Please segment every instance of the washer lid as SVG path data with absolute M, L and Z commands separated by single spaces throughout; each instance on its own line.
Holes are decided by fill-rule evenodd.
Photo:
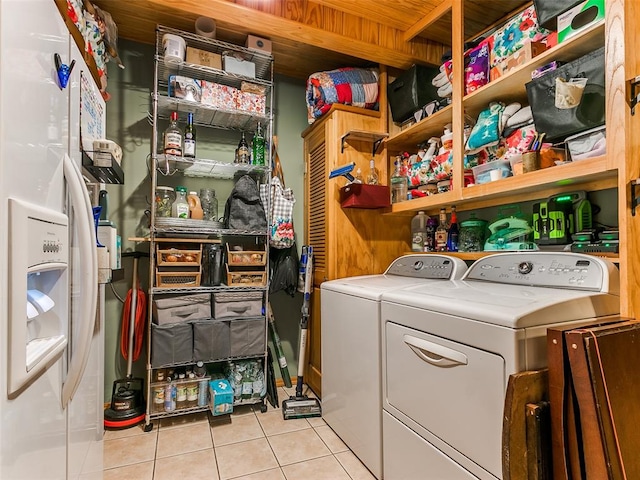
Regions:
M 509 285 L 477 281 L 455 281 L 413 286 L 382 294 L 382 301 L 419 308 L 510 328 L 521 328 L 618 314 L 620 309 L 619 296 L 606 293 L 517 285 Z
M 339 292 L 370 299 L 379 300 L 382 293 L 413 285 L 424 284 L 429 281 L 439 283 L 443 281 L 462 278 L 467 269 L 466 263 L 458 258 L 445 255 L 425 254 L 403 255 L 392 262 L 384 274 L 349 277 L 324 282 L 320 285 L 322 290 Z

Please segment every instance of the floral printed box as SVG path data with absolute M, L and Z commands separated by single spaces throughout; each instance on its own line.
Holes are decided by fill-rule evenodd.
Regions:
M 543 40 L 549 33 L 549 31 L 540 27 L 538 23 L 534 7 L 530 6 L 512 18 L 501 28 L 496 31 L 489 39 L 491 47 L 491 61 L 490 66 L 492 68 L 524 46 L 527 41 L 536 42 Z
M 237 101 L 236 106 L 239 111 L 256 114 L 264 116 L 266 112 L 266 99 L 265 95 L 255 94 L 255 93 L 239 91 L 237 97 Z
M 229 86 L 207 81 L 202 81 L 202 92 L 201 103 L 208 105 L 221 110 L 233 111 L 236 110 L 237 98 L 239 91 L 234 87 Z

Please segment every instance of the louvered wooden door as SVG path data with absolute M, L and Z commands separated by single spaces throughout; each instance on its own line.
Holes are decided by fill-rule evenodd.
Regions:
M 314 291 L 311 296 L 311 314 L 306 358 L 305 381 L 317 395 L 321 396 L 321 333 L 320 286 L 323 281 L 351 276 L 382 273 L 391 261 L 410 249 L 410 216 L 405 217 L 383 215 L 384 211 L 341 207 L 339 199 L 340 188 L 347 183 L 343 177 L 328 179 L 330 171 L 337 167 L 353 162 L 365 173 L 368 169 L 372 146 L 371 142 L 350 142 L 342 148 L 341 139 L 345 133 L 354 130 L 378 132 L 380 128 L 379 113 L 344 107 L 334 106 L 332 110 L 303 133 L 305 162 L 305 243 L 314 247 Z M 382 183 L 387 183 L 387 171 L 382 157 L 377 159 Z

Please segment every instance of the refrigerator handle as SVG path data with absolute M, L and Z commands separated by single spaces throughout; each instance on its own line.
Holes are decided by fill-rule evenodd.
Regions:
M 72 205 L 75 212 L 74 218 L 78 236 L 79 248 L 82 264 L 79 281 L 90 290 L 80 298 L 82 302 L 79 316 L 81 323 L 78 341 L 71 356 L 66 379 L 62 387 L 62 405 L 64 409 L 75 393 L 83 375 L 88 360 L 95 323 L 97 307 L 98 281 L 96 238 L 91 202 L 78 166 L 66 153 L 64 159 L 64 173 L 68 186 Z

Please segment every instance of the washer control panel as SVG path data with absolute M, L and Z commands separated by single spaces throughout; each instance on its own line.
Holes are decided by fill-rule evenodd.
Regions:
M 612 275 L 617 279 L 618 271 L 612 263 L 592 256 L 567 252 L 547 252 L 523 253 L 516 252 L 491 255 L 477 260 L 469 269 L 463 279 L 468 280 L 477 280 L 508 284 L 563 288 L 594 291 L 608 291 Z
M 460 279 L 467 269 L 466 264 L 458 258 L 435 254 L 416 254 L 402 256 L 395 260 L 388 268 L 384 275 L 395 275 L 414 278 L 451 280 L 456 279 Z

